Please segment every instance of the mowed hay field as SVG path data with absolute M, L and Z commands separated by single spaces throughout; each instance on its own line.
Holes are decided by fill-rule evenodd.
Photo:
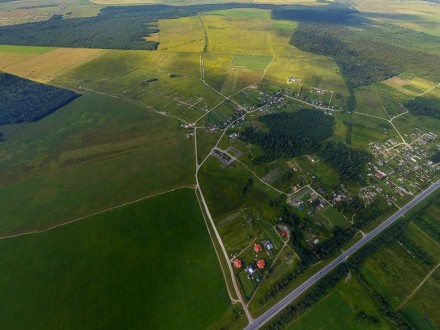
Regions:
M 120 208 L 42 233 L 0 241 L 0 266 L 3 270 L 0 275 L 0 328 L 8 329 L 205 329 L 220 319 L 229 310 L 231 305 L 217 258 L 213 249 L 194 191 L 190 189 L 183 189 Z
M 271 22 L 270 18 L 257 18 L 237 17 L 209 14 L 201 15 L 204 28 L 208 36 L 208 52 L 257 55 L 270 55 L 271 37 L 270 30 L 271 26 Z
M 203 52 L 205 44 L 205 37 L 199 16 L 193 16 L 191 17 L 186 17 L 178 19 L 159 20 L 158 29 L 159 27 L 158 39 L 159 45 L 158 50 L 164 51 L 191 52 Z
M 194 183 L 194 157 L 193 142 L 185 137 L 186 132 L 179 128 L 178 120 L 159 115 L 149 110 L 119 99 L 103 96 L 85 95 L 36 123 L 4 126 L 0 127 L 4 140 L 0 145 L 0 207 L 3 211 L 0 217 L 0 236 L 20 232 L 43 228 L 108 208 L 156 193 Z
M 73 70 L 83 64 L 95 59 L 106 52 L 105 50 L 94 49 L 60 48 L 55 49 L 40 47 L 28 47 L 0 46 L 0 70 L 42 83 L 46 83 L 50 82 L 56 78 Z

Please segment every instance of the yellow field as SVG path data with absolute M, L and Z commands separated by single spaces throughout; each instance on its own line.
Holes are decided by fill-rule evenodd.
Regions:
M 231 68 L 226 79 L 222 88 L 222 93 L 226 95 L 230 95 L 237 91 L 238 91 L 250 85 L 254 84 L 258 84 L 261 82 L 261 78 L 263 74 L 263 71 L 244 69 L 235 68 Z
M 281 30 L 274 29 L 272 33 L 272 46 L 274 54 L 272 64 L 268 67 L 264 78 L 263 83 L 270 85 L 288 88 L 295 87 L 294 84 L 288 84 L 288 77 L 293 76 L 302 80 L 298 87 L 302 84 L 341 93 L 343 95 L 348 95 L 345 83 L 340 73 L 337 65 L 332 58 L 305 52 L 298 49 L 289 44 L 290 37 L 293 30 L 296 26 L 294 22 L 288 22 L 292 25 L 289 30 L 288 25 Z
M 240 54 L 261 55 L 271 55 L 271 19 L 252 19 L 229 17 L 214 15 L 202 15 L 203 24 L 208 36 L 208 52 Z
M 159 46 L 158 50 L 165 51 L 188 52 L 202 52 L 205 45 L 205 38 L 202 25 L 199 16 L 193 16 L 191 17 L 186 17 L 178 19 L 174 19 L 160 20 L 158 25 L 159 29 L 158 38 Z
M 383 83 L 398 90 L 400 92 L 408 95 L 415 96 L 434 87 L 436 83 L 418 77 L 411 79 L 404 79 L 400 77 L 393 77 L 382 82 Z M 406 89 L 405 86 L 409 86 L 413 87 L 419 91 Z
M 42 55 L 17 53 L 10 52 L 6 53 L 1 53 L 0 60 L 0 70 L 39 82 L 48 83 L 56 78 L 73 70 L 79 66 L 92 60 L 98 57 L 106 52 L 106 50 L 70 48 L 58 48 Z

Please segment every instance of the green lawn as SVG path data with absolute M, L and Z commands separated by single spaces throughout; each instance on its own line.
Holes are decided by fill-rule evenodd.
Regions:
M 2 271 L 0 275 L 0 329 L 147 329 L 205 329 L 226 314 L 231 307 L 217 258 L 213 250 L 194 191 L 188 188 L 149 199 L 46 232 L 0 241 L 0 267 Z

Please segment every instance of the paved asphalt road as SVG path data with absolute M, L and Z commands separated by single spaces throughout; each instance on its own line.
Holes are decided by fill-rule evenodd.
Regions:
M 296 299 L 300 295 L 325 276 L 333 269 L 346 260 L 350 256 L 378 235 L 402 216 L 410 209 L 420 202 L 439 187 L 440 187 L 440 180 L 437 181 L 428 188 L 422 192 L 373 230 L 367 234 L 358 242 L 347 250 L 317 273 L 312 276 L 306 281 L 294 290 L 246 327 L 245 330 L 252 330 L 261 328 L 262 326 L 279 313 Z

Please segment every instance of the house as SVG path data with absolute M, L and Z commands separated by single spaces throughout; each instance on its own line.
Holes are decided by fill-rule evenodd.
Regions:
M 262 244 L 256 243 L 254 243 L 254 251 L 258 253 L 258 252 L 263 251 L 263 249 L 261 245 Z
M 242 268 L 242 261 L 239 259 L 235 259 L 233 263 L 234 267 L 238 269 Z
M 261 259 L 257 261 L 257 267 L 260 269 L 264 269 L 265 265 L 265 261 L 262 259 Z
M 263 241 L 263 243 L 267 250 L 270 250 L 274 248 L 272 243 L 268 240 L 264 240 L 266 241 Z
M 245 269 L 245 273 L 249 275 L 250 277 L 255 271 L 256 273 L 256 270 L 253 265 L 248 265 Z

